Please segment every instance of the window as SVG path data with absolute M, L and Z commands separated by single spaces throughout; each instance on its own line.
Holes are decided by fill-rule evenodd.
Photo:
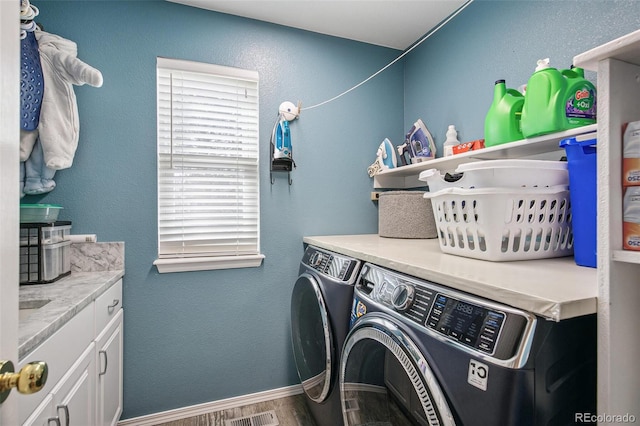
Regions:
M 259 233 L 258 76 L 257 72 L 188 61 L 158 58 L 157 65 L 158 258 L 154 263 L 160 272 L 170 272 L 259 266 L 264 256 L 260 254 Z

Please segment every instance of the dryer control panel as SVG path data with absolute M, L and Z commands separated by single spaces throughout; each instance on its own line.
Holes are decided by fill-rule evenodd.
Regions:
M 346 283 L 353 283 L 357 277 L 358 266 L 360 265 L 360 261 L 349 257 L 334 253 L 311 246 L 307 246 L 301 262 L 305 265 L 309 266 L 318 272 L 330 277 Z
M 531 337 L 535 323 L 535 316 L 511 307 L 460 292 L 425 280 L 421 280 L 367 263 L 363 267 L 355 287 L 355 299 L 361 298 L 360 306 L 353 305 L 356 311 L 352 313 L 352 322 L 357 317 L 376 310 L 385 312 L 418 326 L 433 335 L 440 336 L 440 340 L 446 340 L 488 357 L 504 360 L 525 356 L 522 352 L 528 350 L 529 344 L 527 339 Z

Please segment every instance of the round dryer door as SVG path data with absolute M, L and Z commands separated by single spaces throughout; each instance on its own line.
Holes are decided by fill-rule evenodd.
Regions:
M 315 278 L 307 274 L 302 274 L 296 282 L 293 290 L 291 304 L 291 331 L 294 357 L 299 377 L 305 393 L 315 402 L 323 402 L 329 393 L 331 385 L 333 353 L 334 353 L 332 333 L 325 302 L 319 286 Z
M 346 425 L 362 425 L 366 424 L 404 426 L 419 425 L 456 425 L 453 416 L 442 391 L 426 360 L 421 354 L 417 346 L 395 324 L 382 315 L 368 314 L 357 322 L 349 334 L 342 353 L 340 369 L 340 386 L 344 421 Z

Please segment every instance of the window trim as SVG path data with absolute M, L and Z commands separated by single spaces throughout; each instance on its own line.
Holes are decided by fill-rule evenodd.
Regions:
M 261 251 L 261 244 L 257 243 L 259 252 L 255 254 L 231 256 L 227 255 L 223 256 L 162 257 L 157 253 L 157 259 L 153 262 L 159 273 L 168 273 L 241 268 L 260 267 L 265 256 Z M 257 71 L 243 69 L 212 64 L 160 57 L 157 57 L 156 69 L 161 68 L 172 68 L 178 70 L 226 75 L 233 78 L 254 80 L 259 83 L 259 76 Z M 258 222 L 258 241 L 260 240 L 260 216 Z M 258 211 L 260 211 L 260 195 L 258 191 Z M 258 183 L 260 179 L 259 174 L 260 168 L 258 162 Z M 159 212 L 155 219 L 159 221 Z M 259 148 L 259 135 L 258 137 L 258 150 Z M 159 238 L 159 230 L 156 236 Z M 157 165 L 156 171 L 160 170 Z
M 187 272 L 194 271 L 228 269 L 257 267 L 261 266 L 263 260 L 265 256 L 263 253 L 255 255 L 235 256 L 203 257 L 179 258 L 162 258 L 156 259 L 153 263 L 156 267 L 159 273 Z

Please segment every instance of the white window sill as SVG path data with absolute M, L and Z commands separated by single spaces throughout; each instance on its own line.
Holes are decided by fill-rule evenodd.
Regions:
M 242 268 L 257 267 L 261 265 L 262 261 L 265 257 L 262 253 L 257 255 L 233 256 L 209 257 L 177 258 L 165 259 L 157 259 L 154 263 L 159 273 L 164 273 L 183 272 L 209 270 L 225 269 Z

